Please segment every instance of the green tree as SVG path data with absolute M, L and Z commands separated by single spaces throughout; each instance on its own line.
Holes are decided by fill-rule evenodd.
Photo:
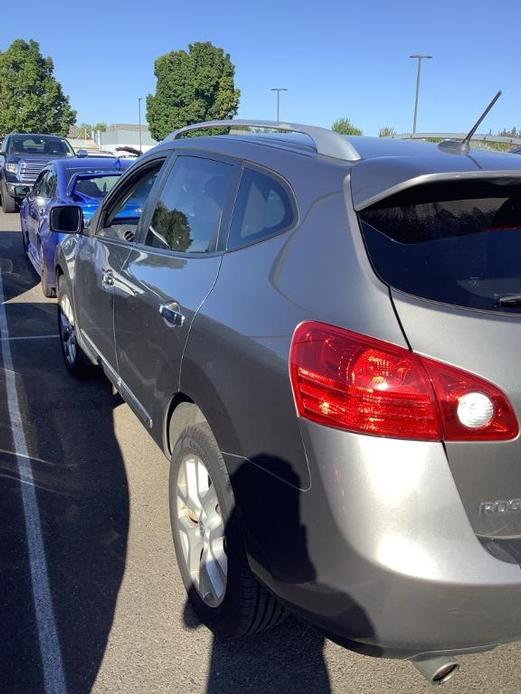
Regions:
M 335 120 L 331 127 L 332 130 L 344 135 L 361 135 L 363 134 L 362 130 L 353 125 L 348 118 L 340 118 Z
M 94 124 L 82 123 L 76 127 L 79 130 L 82 137 L 86 135 L 87 139 L 91 137 L 98 131 L 105 132 L 107 129 L 107 124 L 102 122 Z
M 157 79 L 156 94 L 147 96 L 147 118 L 152 136 L 159 141 L 172 131 L 189 124 L 207 120 L 232 118 L 237 112 L 241 90 L 236 89 L 234 83 L 235 68 L 228 54 L 210 42 L 190 44 L 188 50 L 173 51 L 158 58 L 155 62 L 154 72 Z
M 498 132 L 498 136 L 509 137 L 519 137 L 521 134 L 517 129 L 516 127 L 511 128 L 513 129 L 508 129 L 504 128 Z
M 67 134 L 70 126 L 76 122 L 76 112 L 71 109 L 68 97 L 64 95 L 60 84 L 53 75 L 54 69 L 52 58 L 43 56 L 40 51 L 39 44 L 33 40 L 27 41 L 17 38 L 6 51 L 0 53 L 0 133 L 5 134 L 14 131 Z
M 393 127 L 385 126 L 380 129 L 379 133 L 379 137 L 395 137 L 397 133 L 396 134 L 396 129 Z

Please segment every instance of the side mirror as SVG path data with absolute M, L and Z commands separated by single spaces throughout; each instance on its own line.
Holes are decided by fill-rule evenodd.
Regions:
M 49 230 L 57 232 L 71 234 L 82 233 L 84 226 L 83 213 L 81 207 L 73 205 L 54 206 L 50 211 L 49 216 Z
M 84 158 L 89 156 L 89 154 L 87 150 L 83 149 L 79 149 L 76 153 L 76 156 L 80 158 Z

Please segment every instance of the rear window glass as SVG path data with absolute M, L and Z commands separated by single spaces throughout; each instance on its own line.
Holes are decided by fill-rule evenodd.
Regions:
M 360 213 L 361 228 L 368 253 L 375 271 L 384 282 L 395 288 L 420 297 L 465 307 L 493 310 L 521 310 L 521 185 L 488 181 L 474 183 L 456 182 L 418 187 L 396 195 Z
M 100 199 L 104 197 L 114 186 L 119 179 L 119 176 L 115 175 L 107 175 L 107 176 L 88 178 L 82 178 L 77 180 L 74 189 L 74 193 L 78 193 L 84 196 Z

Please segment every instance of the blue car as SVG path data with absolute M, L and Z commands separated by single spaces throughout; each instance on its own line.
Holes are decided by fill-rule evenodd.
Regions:
M 121 174 L 133 164 L 132 160 L 128 161 L 113 157 L 77 157 L 52 161 L 42 170 L 29 194 L 23 200 L 20 207 L 22 238 L 25 252 L 40 277 L 43 294 L 47 297 L 55 296 L 55 253 L 58 245 L 65 235 L 50 231 L 48 227 L 49 210 L 54 206 L 71 204 L 81 206 L 86 226 L 90 222 L 103 198 L 116 182 Z M 129 201 L 124 211 L 127 216 L 139 216 L 141 212 L 139 201 Z

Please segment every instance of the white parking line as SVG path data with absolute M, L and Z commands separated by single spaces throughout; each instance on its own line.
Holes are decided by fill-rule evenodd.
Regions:
M 10 342 L 15 341 L 26 340 L 49 339 L 54 339 L 59 338 L 59 334 L 45 334 L 47 335 L 23 336 L 14 336 L 0 337 L 0 341 L 8 341 Z
M 0 272 L 0 334 L 4 337 L 0 342 L 0 351 L 3 361 L 6 384 L 8 410 L 16 455 L 18 474 L 26 483 L 20 485 L 23 508 L 34 605 L 46 694 L 66 694 L 67 690 L 60 646 L 52 602 L 40 516 L 34 483 L 33 473 L 21 416 L 16 385 L 16 377 L 14 372 L 4 300 L 3 284 Z

